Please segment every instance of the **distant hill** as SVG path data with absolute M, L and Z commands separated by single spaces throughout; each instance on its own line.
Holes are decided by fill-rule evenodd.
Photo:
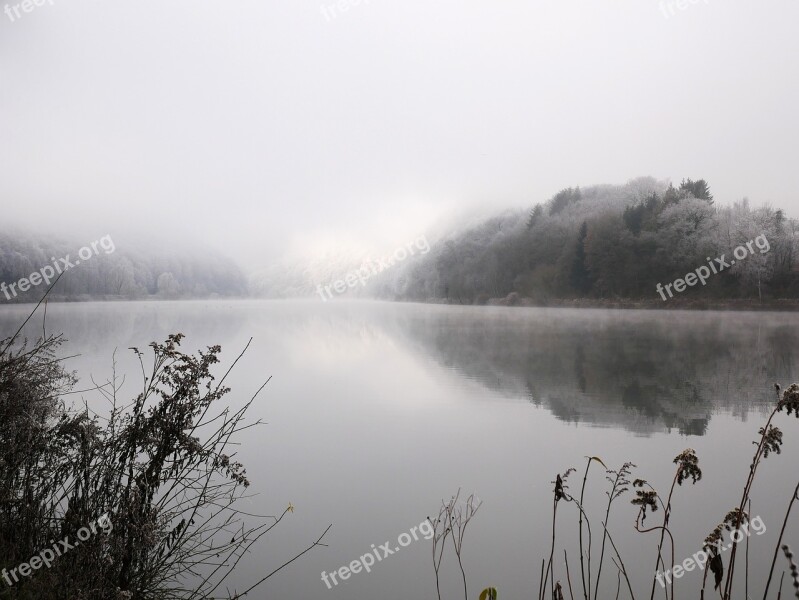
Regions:
M 164 248 L 144 243 L 134 247 L 129 244 L 117 244 L 111 236 L 99 237 L 93 240 L 49 239 L 22 231 L 0 232 L 0 284 L 5 285 L 0 291 L 0 302 L 37 302 L 61 270 L 65 272 L 48 297 L 52 300 L 130 299 L 157 298 L 202 298 L 218 296 L 242 296 L 248 293 L 246 277 L 231 260 L 205 249 L 173 248 L 164 243 Z
M 753 209 L 745 199 L 728 207 L 716 206 L 708 184 L 703 180 L 684 180 L 679 187 L 650 178 L 638 178 L 624 185 L 604 185 L 567 189 L 525 211 L 512 209 L 439 239 L 430 253 L 389 273 L 372 290 L 376 295 L 387 299 L 482 304 L 498 299 L 507 304 L 529 302 L 543 304 L 565 299 L 671 299 L 796 298 L 799 294 L 797 259 L 799 223 L 769 205 Z

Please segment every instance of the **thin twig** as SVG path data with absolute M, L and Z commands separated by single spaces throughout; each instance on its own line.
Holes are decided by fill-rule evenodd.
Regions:
M 566 549 L 564 549 L 564 554 L 565 564 L 567 575 L 567 581 L 569 589 L 571 600 L 574 600 L 572 586 L 569 569 L 568 559 Z

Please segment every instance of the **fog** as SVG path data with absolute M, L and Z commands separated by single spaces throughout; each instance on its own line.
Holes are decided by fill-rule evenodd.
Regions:
M 799 523 L 788 524 L 799 439 L 785 421 L 799 413 L 799 171 L 795 165 L 799 123 L 799 1 L 705 0 L 243 0 L 235 1 L 1 0 L 0 10 L 0 476 L 0 596 L 7 597 L 273 597 L 308 600 L 419 598 L 486 597 L 521 598 L 538 588 L 542 599 L 583 584 L 583 598 L 642 597 L 662 574 L 690 572 L 678 586 L 717 586 L 726 600 L 780 578 L 770 559 L 783 541 L 797 547 Z M 769 536 L 723 556 L 720 546 L 753 516 L 768 524 Z M 434 524 L 433 545 L 401 541 L 423 523 Z M 484 503 L 461 562 L 463 535 L 476 510 L 473 493 Z M 77 540 L 50 565 L 42 542 L 63 544 Z M 708 566 L 675 562 L 702 547 Z M 103 514 L 115 529 L 81 536 Z M 373 575 L 364 559 L 381 548 Z
M 630 0 L 611 3 L 342 0 L 341 5 L 316 1 L 218 3 L 204 0 L 126 3 L 47 0 L 27 12 L 11 2 L 0 17 L 0 141 L 2 222 L 44 234 L 63 232 L 86 237 L 147 233 L 166 240 L 202 240 L 250 269 L 265 268 L 286 252 L 319 253 L 333 247 L 366 247 L 380 243 L 403 243 L 456 215 L 532 205 L 568 186 L 624 182 L 644 174 L 660 179 L 703 178 L 709 181 L 720 206 L 748 196 L 754 203 L 771 202 L 796 217 L 798 207 L 794 144 L 799 134 L 795 108 L 799 103 L 799 79 L 791 63 L 799 49 L 795 28 L 799 4 L 786 0 L 763 5 L 741 0 L 704 0 L 674 4 Z

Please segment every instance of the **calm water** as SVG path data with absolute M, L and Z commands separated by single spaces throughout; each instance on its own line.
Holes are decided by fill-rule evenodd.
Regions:
M 486 585 L 498 586 L 502 598 L 530 598 L 535 596 L 541 559 L 550 552 L 552 479 L 571 466 L 583 466 L 586 455 L 599 455 L 611 468 L 632 459 L 639 475 L 662 489 L 670 484 L 673 457 L 686 447 L 696 448 L 706 475 L 697 486 L 678 490 L 673 517 L 678 562 L 697 551 L 704 537 L 737 501 L 754 448 L 751 444 L 773 397 L 773 384 L 798 381 L 799 316 L 786 313 L 711 313 L 428 306 L 359 302 L 217 302 L 51 304 L 46 328 L 66 333 L 69 368 L 77 370 L 84 384 L 109 378 L 115 349 L 118 372 L 128 375 L 122 392 L 133 398 L 139 389 L 138 368 L 129 349 L 178 331 L 187 335 L 184 350 L 222 344 L 224 358 L 231 362 L 252 336 L 253 342 L 231 377 L 230 404 L 244 403 L 268 376 L 273 376 L 249 415 L 268 424 L 243 436 L 240 453 L 256 494 L 244 510 L 276 515 L 291 501 L 297 510 L 246 562 L 230 588 L 245 588 L 311 542 L 332 522 L 327 548 L 317 549 L 273 578 L 254 598 L 375 600 L 436 597 L 428 540 L 420 540 L 329 591 L 319 573 L 333 571 L 389 540 L 394 548 L 398 536 L 436 512 L 440 500 L 460 489 L 477 493 L 484 503 L 466 538 L 465 561 L 472 598 Z M 766 460 L 754 498 L 753 513 L 761 515 L 769 532 L 753 539 L 754 582 L 758 582 L 765 555 L 770 555 L 796 475 L 799 423 L 780 419 L 787 442 L 783 454 Z M 631 572 L 650 574 L 657 540 L 632 531 L 635 512 L 626 500 L 619 503 L 610 524 Z M 13 331 L 29 307 L 2 307 L 0 322 L 3 335 Z M 445 598 L 463 597 L 452 563 L 446 563 Z M 616 572 L 607 562 L 601 597 L 615 598 Z M 603 502 L 604 479 L 596 470 L 591 505 L 598 510 Z M 574 509 L 568 506 L 562 511 L 565 540 Z M 680 581 L 684 595 L 697 596 L 687 577 Z M 98 411 L 104 406 L 96 395 L 83 398 Z M 39 319 L 28 333 L 42 330 Z

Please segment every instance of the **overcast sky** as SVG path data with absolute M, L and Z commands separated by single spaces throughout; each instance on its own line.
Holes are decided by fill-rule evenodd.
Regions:
M 755 204 L 768 201 L 799 217 L 797 145 L 799 138 L 799 0 L 705 0 L 668 7 L 653 0 L 423 0 L 283 0 L 236 1 L 178 0 L 50 0 L 28 12 L 14 13 L 15 0 L 0 17 L 0 223 L 17 222 L 41 231 L 65 230 L 91 236 L 148 229 L 159 234 L 208 242 L 249 265 L 263 265 L 289 247 L 317 249 L 340 241 L 410 240 L 441 216 L 466 207 L 531 205 L 570 185 L 623 182 L 638 176 L 707 178 L 720 204 L 748 196 Z

